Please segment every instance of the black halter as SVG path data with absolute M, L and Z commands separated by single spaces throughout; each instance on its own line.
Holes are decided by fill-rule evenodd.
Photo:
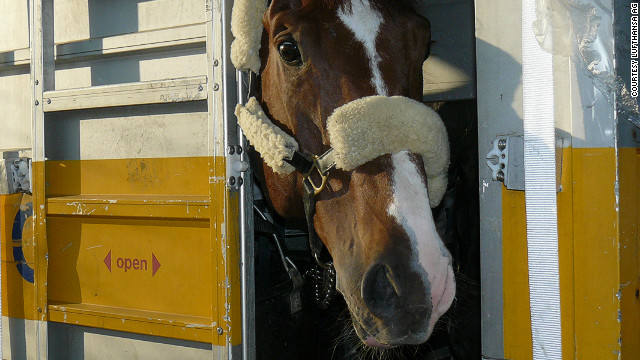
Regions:
M 315 293 L 316 300 L 321 308 L 326 309 L 335 293 L 335 281 L 336 273 L 331 256 L 316 232 L 313 222 L 316 209 L 315 202 L 315 196 L 325 189 L 330 171 L 336 166 L 333 158 L 334 150 L 331 148 L 320 156 L 306 154 L 300 151 L 296 150 L 291 158 L 282 159 L 303 175 L 303 201 L 308 233 L 308 239 L 312 257 L 321 269 L 312 269 L 309 274 L 315 284 Z M 249 98 L 257 93 L 257 74 L 249 71 Z
M 331 258 L 322 242 L 316 232 L 313 223 L 313 218 L 315 214 L 315 196 L 325 188 L 329 173 L 335 166 L 335 164 L 332 159 L 333 149 L 330 149 L 322 155 L 318 156 L 309 156 L 296 150 L 292 159 L 284 159 L 284 161 L 292 165 L 295 169 L 303 174 L 303 201 L 308 231 L 310 249 L 313 257 L 317 264 L 325 270 L 333 266 Z

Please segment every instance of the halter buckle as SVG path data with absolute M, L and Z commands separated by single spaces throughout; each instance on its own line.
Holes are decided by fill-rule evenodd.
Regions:
M 314 195 L 316 195 L 326 188 L 327 181 L 328 177 L 328 172 L 324 173 L 321 169 L 319 162 L 320 156 L 312 155 L 313 162 L 311 167 L 308 172 L 304 174 L 304 178 L 314 190 Z M 312 175 L 315 169 L 320 177 L 320 185 L 313 181 Z

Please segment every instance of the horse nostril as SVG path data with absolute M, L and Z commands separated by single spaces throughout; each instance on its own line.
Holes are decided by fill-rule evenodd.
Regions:
M 399 297 L 401 296 L 401 291 L 390 271 L 386 265 L 379 264 L 375 264 L 367 271 L 363 279 L 362 288 L 362 297 L 367 308 L 376 316 L 382 318 L 387 317 L 393 314 Z

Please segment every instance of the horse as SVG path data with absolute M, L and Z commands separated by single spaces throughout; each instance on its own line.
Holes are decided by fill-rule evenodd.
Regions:
M 348 170 L 334 167 L 313 196 L 314 212 L 305 211 L 305 175 L 297 170 L 283 175 L 258 156 L 258 175 L 272 210 L 289 224 L 308 224 L 329 252 L 336 274 L 336 287 L 346 301 L 356 334 L 365 346 L 384 349 L 425 343 L 431 335 L 438 320 L 450 307 L 455 297 L 456 285 L 451 256 L 436 230 L 430 205 L 433 201 L 423 156 L 406 149 L 394 153 L 384 154 Z M 299 145 L 301 154 L 324 154 L 333 146 L 327 120 L 340 108 L 367 97 L 400 97 L 417 100 L 422 96 L 422 65 L 429 54 L 430 24 L 418 11 L 419 3 L 409 0 L 271 0 L 262 16 L 259 58 L 258 102 L 266 118 Z M 390 133 L 396 130 L 396 124 L 388 124 Z

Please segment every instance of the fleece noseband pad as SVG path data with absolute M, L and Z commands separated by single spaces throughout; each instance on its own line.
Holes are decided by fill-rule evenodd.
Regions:
M 447 170 L 449 163 L 449 147 L 446 129 L 438 114 L 433 110 L 420 102 L 404 97 L 371 96 L 352 101 L 336 109 L 326 122 L 331 145 L 334 150 L 336 167 L 348 171 L 352 170 L 382 155 L 408 151 L 422 156 L 428 183 L 430 206 L 435 207 L 440 203 L 446 190 L 447 182 Z M 239 124 L 255 149 L 260 153 L 266 164 L 278 173 L 289 174 L 295 169 L 282 159 L 290 159 L 298 148 L 297 142 L 270 121 L 256 100 L 252 97 L 246 106 L 238 105 L 236 109 Z
M 328 119 L 327 124 L 331 145 L 335 152 L 336 167 L 346 170 L 351 170 L 382 155 L 408 151 L 422 156 L 427 178 L 430 204 L 433 208 L 440 203 L 446 190 L 447 182 L 447 171 L 449 163 L 449 147 L 446 129 L 439 115 L 433 110 L 420 102 L 401 96 L 370 96 L 352 101 L 336 109 Z

